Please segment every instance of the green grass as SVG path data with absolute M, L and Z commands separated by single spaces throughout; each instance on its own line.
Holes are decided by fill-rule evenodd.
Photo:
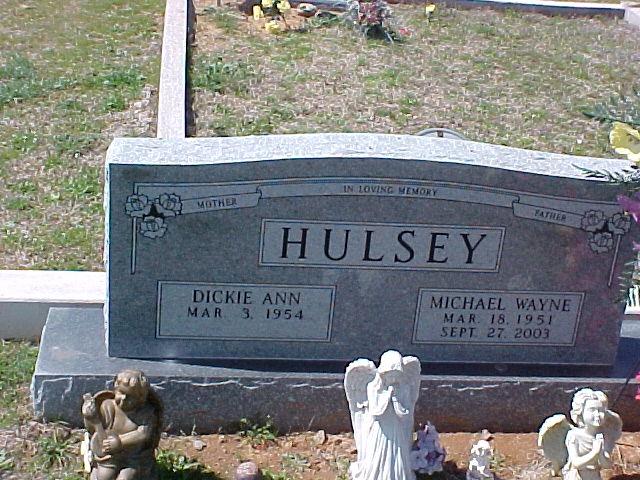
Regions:
M 35 365 L 38 349 L 33 344 L 26 342 L 0 341 L 0 428 L 5 428 L 14 425 L 26 416 L 24 407 L 28 402 L 28 388 Z M 3 462 L 0 455 L 0 466 Z
M 130 105 L 143 98 L 143 90 L 156 87 L 159 73 L 159 44 L 162 15 L 165 2 L 161 0 L 75 0 L 63 3 L 52 0 L 5 0 L 0 18 L 0 125 L 0 196 L 3 200 L 0 212 L 0 264 L 2 268 L 102 269 L 102 209 L 103 161 L 106 148 L 115 135 L 153 135 L 153 126 L 139 125 Z M 31 183 L 26 192 L 21 186 Z
M 631 27 L 618 19 L 554 17 L 511 11 L 437 9 L 428 22 L 421 7 L 393 5 L 398 25 L 410 27 L 414 34 L 404 43 L 391 44 L 363 39 L 341 23 L 268 37 L 252 20 L 222 27 L 209 15 L 200 15 L 197 28 L 211 36 L 224 34 L 225 42 L 199 43 L 193 54 L 193 79 L 211 77 L 213 81 L 194 81 L 197 131 L 200 136 L 328 132 L 416 133 L 427 127 L 453 128 L 472 140 L 559 153 L 612 157 L 608 142 L 608 126 L 585 117 L 583 108 L 616 95 L 628 95 L 640 80 L 635 53 L 640 50 L 640 40 Z M 216 15 L 239 16 L 232 8 L 216 10 Z

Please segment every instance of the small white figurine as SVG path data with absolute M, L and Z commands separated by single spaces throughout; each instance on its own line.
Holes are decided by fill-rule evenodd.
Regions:
M 435 472 L 439 472 L 443 470 L 443 464 L 447 453 L 440 443 L 439 434 L 434 425 L 428 422 L 425 426 L 417 432 L 417 439 L 413 446 L 411 454 L 412 470 L 418 473 L 431 475 Z
M 349 471 L 351 480 L 415 480 L 415 475 L 411 467 L 411 452 L 415 404 L 419 395 L 421 362 L 415 357 L 411 356 L 402 357 L 398 351 L 387 351 L 382 356 L 377 370 L 372 361 L 365 359 L 354 360 L 346 369 L 344 384 L 349 405 L 357 452 L 357 461 L 351 464 Z
M 564 480 L 601 480 L 600 469 L 612 467 L 611 453 L 622 432 L 622 421 L 617 414 L 608 409 L 608 398 L 603 392 L 585 388 L 574 394 L 570 415 L 576 426 L 571 425 L 563 414 L 558 414 L 546 419 L 540 429 L 538 440 L 538 444 L 543 450 L 544 456 L 551 461 L 554 476 L 562 474 Z
M 490 469 L 490 464 L 493 453 L 489 442 L 485 440 L 481 440 L 472 446 L 471 451 L 471 456 L 468 469 L 466 475 L 466 480 L 486 480 L 484 479 L 494 480 L 494 475 Z

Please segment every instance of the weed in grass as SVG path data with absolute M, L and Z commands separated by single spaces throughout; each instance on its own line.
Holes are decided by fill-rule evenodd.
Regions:
M 60 155 L 58 154 L 48 154 L 44 162 L 44 165 L 46 169 L 50 169 L 55 168 L 60 166 L 64 163 Z
M 221 478 L 214 473 L 209 471 L 206 467 L 197 461 L 191 460 L 183 454 L 170 450 L 159 450 L 156 459 L 158 467 L 160 480 L 221 480 Z
M 86 106 L 82 103 L 72 98 L 68 98 L 61 101 L 56 105 L 56 108 L 62 110 L 66 112 L 86 112 L 87 110 Z
M 104 112 L 122 111 L 126 109 L 127 105 L 126 100 L 123 95 L 118 92 L 111 93 L 102 101 L 101 111 Z
M 220 55 L 211 59 L 204 59 L 195 71 L 196 72 L 192 80 L 193 86 L 217 93 L 230 93 L 241 94 L 247 91 L 248 85 L 256 76 L 252 67 L 248 64 L 244 62 L 227 62 Z
M 310 463 L 308 458 L 300 454 L 296 453 L 289 453 L 281 455 L 281 460 L 283 468 L 288 471 L 293 471 L 297 473 L 301 473 L 310 467 Z
M 101 74 L 94 80 L 98 84 L 112 88 L 118 88 L 127 87 L 136 90 L 140 89 L 144 84 L 146 78 L 140 71 L 139 67 L 134 65 L 123 68 L 114 67 Z
M 264 445 L 270 442 L 274 442 L 277 436 L 278 431 L 269 415 L 265 419 L 259 418 L 255 420 L 250 420 L 246 418 L 240 418 L 238 432 L 240 436 L 246 438 L 252 446 Z
M 10 471 L 14 469 L 15 464 L 13 459 L 4 449 L 0 449 L 0 471 Z
M 494 452 L 490 459 L 490 466 L 492 471 L 496 471 L 505 467 L 506 463 L 506 460 L 504 456 L 499 452 Z
M 349 458 L 343 456 L 339 456 L 334 460 L 330 462 L 332 467 L 336 472 L 336 480 L 349 480 L 349 469 L 351 462 Z
M 11 183 L 7 185 L 8 189 L 13 192 L 24 195 L 28 195 L 37 192 L 38 188 L 34 182 L 30 180 L 23 180 L 16 183 Z
M 220 29 L 225 33 L 229 34 L 234 32 L 238 29 L 239 17 L 230 11 L 219 9 L 212 6 L 204 7 L 203 13 L 211 19 L 216 27 Z
M 86 134 L 82 135 L 67 133 L 64 134 L 54 135 L 53 140 L 53 144 L 56 154 L 61 156 L 64 155 L 68 155 L 74 158 L 89 150 L 93 144 L 98 138 L 98 134 Z
M 49 435 L 41 436 L 37 441 L 37 453 L 34 461 L 33 466 L 36 471 L 47 471 L 54 468 L 58 469 L 63 468 L 77 461 L 77 454 L 74 439 L 67 434 L 65 435 L 62 430 L 57 428 Z
M 24 211 L 34 207 L 29 201 L 29 200 L 23 197 L 15 197 L 7 200 L 6 204 L 6 208 L 10 210 L 15 210 Z
M 11 147 L 14 150 L 20 153 L 25 154 L 30 152 L 37 146 L 38 142 L 38 138 L 36 134 L 32 132 L 27 132 L 29 133 L 12 134 L 10 139 Z
M 61 183 L 61 192 L 65 198 L 70 198 L 75 200 L 86 199 L 87 196 L 98 196 L 102 189 L 100 184 L 101 174 L 101 169 L 98 167 L 84 167 L 77 171 L 75 175 L 64 178 Z
M 293 480 L 293 477 L 288 474 L 288 473 L 283 471 L 279 472 L 275 472 L 269 469 L 261 469 L 261 473 L 264 480 Z

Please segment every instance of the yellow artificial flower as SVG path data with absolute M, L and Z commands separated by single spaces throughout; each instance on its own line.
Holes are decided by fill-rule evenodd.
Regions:
M 263 8 L 269 8 L 273 6 L 274 0 L 261 0 L 261 4 Z
M 616 153 L 626 155 L 629 160 L 635 162 L 640 162 L 640 132 L 621 122 L 615 122 L 609 136 L 610 142 Z
M 434 4 L 428 4 L 427 6 L 426 4 L 425 11 L 426 15 L 429 16 L 435 11 L 436 7 L 436 5 Z
M 264 14 L 261 7 L 259 5 L 255 5 L 254 7 L 253 5 L 253 17 L 256 21 L 264 17 Z
M 265 24 L 265 30 L 269 33 L 274 34 L 278 34 L 283 32 L 284 30 L 282 26 L 276 21 L 272 20 L 266 23 Z
M 283 0 L 278 3 L 278 9 L 281 13 L 285 13 L 287 11 L 291 10 L 291 6 L 288 0 Z

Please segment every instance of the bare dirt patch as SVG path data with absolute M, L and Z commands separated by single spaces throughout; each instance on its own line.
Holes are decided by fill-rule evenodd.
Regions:
M 344 478 L 350 461 L 356 457 L 351 434 L 327 435 L 325 442 L 319 443 L 317 431 L 278 437 L 276 442 L 257 448 L 252 447 L 243 439 L 236 435 L 210 435 L 194 437 L 174 437 L 163 440 L 161 447 L 179 450 L 208 467 L 224 479 L 231 479 L 238 464 L 242 461 L 254 461 L 263 469 L 288 476 L 283 478 L 307 480 L 332 480 Z M 537 480 L 549 477 L 548 465 L 537 449 L 537 433 L 505 434 L 498 433 L 494 435 L 491 441 L 494 451 L 495 471 L 500 479 L 507 480 L 525 479 Z M 481 438 L 481 434 L 463 433 L 443 433 L 440 440 L 448 453 L 444 473 L 430 478 L 451 479 L 463 479 L 468 465 L 469 453 L 472 444 Z M 603 480 L 640 480 L 640 433 L 625 433 L 614 453 L 616 464 L 615 469 L 604 471 Z M 200 452 L 193 447 L 195 439 L 202 441 L 205 446 Z

